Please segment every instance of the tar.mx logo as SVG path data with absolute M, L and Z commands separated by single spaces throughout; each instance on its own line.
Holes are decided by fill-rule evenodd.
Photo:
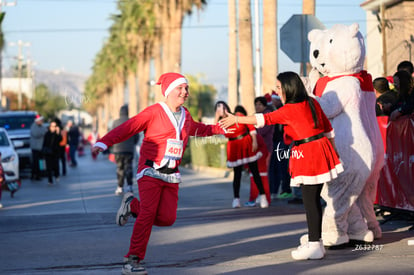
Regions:
M 64 97 L 67 105 L 72 105 L 79 106 L 86 103 L 90 102 L 90 97 L 86 95 L 67 95 Z

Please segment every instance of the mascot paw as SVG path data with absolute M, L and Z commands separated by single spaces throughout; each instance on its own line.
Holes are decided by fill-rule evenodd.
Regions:
M 349 242 L 349 238 L 348 235 L 326 234 L 323 233 L 322 235 L 323 245 L 329 248 L 330 249 L 342 248 L 346 247 Z
M 368 244 L 373 242 L 374 238 L 374 233 L 370 230 L 368 230 L 359 234 L 349 234 L 350 243 L 355 244 Z
M 309 81 L 310 91 L 307 92 L 311 94 L 314 92 L 312 92 L 316 84 L 320 77 L 320 74 L 318 70 L 314 68 L 310 71 L 309 76 Z

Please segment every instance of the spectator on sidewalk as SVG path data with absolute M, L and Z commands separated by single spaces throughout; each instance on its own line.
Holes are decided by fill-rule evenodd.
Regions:
M 240 191 L 242 171 L 244 166 L 248 165 L 249 169 L 252 174 L 259 193 L 259 199 L 258 199 L 261 208 L 266 208 L 269 206 L 269 202 L 266 196 L 264 186 L 259 172 L 258 161 L 264 155 L 259 149 L 257 138 L 257 133 L 255 127 L 251 125 L 241 125 L 238 124 L 231 127 L 232 133 L 226 133 L 224 137 L 228 138 L 227 149 L 227 167 L 233 168 L 234 173 L 233 182 L 233 195 L 232 208 L 241 208 L 240 199 Z M 216 123 L 230 114 L 230 109 L 227 103 L 223 101 L 217 101 L 214 108 L 216 113 L 215 118 Z M 243 109 L 235 107 L 235 116 L 240 117 L 245 116 Z M 255 206 L 255 201 L 248 201 L 246 206 Z
M 301 186 L 309 233 L 306 242 L 301 244 L 297 249 L 291 252 L 292 258 L 296 260 L 319 259 L 324 258 L 325 252 L 321 238 L 322 224 L 322 209 L 320 196 L 323 185 L 336 178 L 339 173 L 343 172 L 343 168 L 336 151 L 333 128 L 316 100 L 308 96 L 306 89 L 299 75 L 293 72 L 282 72 L 277 76 L 276 91 L 285 105 L 281 108 L 268 114 L 258 114 L 238 117 L 230 114 L 219 123 L 222 127 L 227 128 L 238 123 L 252 124 L 258 127 L 279 123 L 285 125 L 285 131 L 294 141 L 289 160 L 289 170 L 291 174 L 291 186 Z
M 60 162 L 62 170 L 62 176 L 65 176 L 67 171 L 66 162 L 67 156 L 66 156 L 67 136 L 67 130 L 64 128 L 60 119 L 56 118 L 55 121 L 59 129 L 62 139 L 59 144 L 58 162 Z
M 41 180 L 41 173 L 39 163 L 42 156 L 42 148 L 43 144 L 44 136 L 47 130 L 43 125 L 44 119 L 41 115 L 37 115 L 35 119 L 30 128 L 30 146 L 32 153 L 32 163 L 31 180 Z
M 59 183 L 59 144 L 63 137 L 60 134 L 60 130 L 55 121 L 52 121 L 49 126 L 49 128 L 44 137 L 43 147 L 42 152 L 45 158 L 46 162 L 46 166 L 49 185 L 53 185 L 53 176 L 55 179 L 55 183 Z
M 130 138 L 122 142 L 113 145 L 112 150 L 115 156 L 115 162 L 117 167 L 116 171 L 117 177 L 117 187 L 115 191 L 115 195 L 122 195 L 125 181 L 126 181 L 127 185 L 127 192 L 133 192 L 133 188 L 132 184 L 133 176 L 132 168 L 135 149 L 135 147 L 138 141 L 138 135 L 135 135 Z M 119 126 L 125 122 L 129 119 L 128 112 L 128 105 L 123 105 L 120 109 L 120 117 L 112 123 L 112 127 L 115 128 Z
M 76 153 L 78 149 L 80 138 L 80 131 L 78 126 L 74 124 L 72 120 L 68 120 L 66 128 L 68 129 L 67 136 L 68 138 L 69 152 L 71 164 L 70 165 L 71 167 L 75 167 L 77 166 L 77 162 Z

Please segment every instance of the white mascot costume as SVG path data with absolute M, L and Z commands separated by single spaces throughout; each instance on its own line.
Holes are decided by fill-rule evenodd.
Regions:
M 337 246 L 344 245 L 350 242 L 372 242 L 374 238 L 380 238 L 382 233 L 375 215 L 373 204 L 375 199 L 377 183 L 383 163 L 384 151 L 381 137 L 375 114 L 375 95 L 372 84 L 372 77 L 362 68 L 365 56 L 365 47 L 362 35 L 359 31 L 359 25 L 355 23 L 350 26 L 336 25 L 327 30 L 313 30 L 309 32 L 308 37 L 310 43 L 310 63 L 314 69 L 310 76 L 310 81 L 315 83 L 313 92 L 325 113 L 330 120 L 335 132 L 335 141 L 339 155 L 344 167 L 344 171 L 338 178 L 324 186 L 321 194 L 327 205 L 324 211 L 322 230 L 322 238 L 324 246 Z M 319 78 L 319 72 L 325 77 Z M 319 79 L 315 82 L 316 74 Z

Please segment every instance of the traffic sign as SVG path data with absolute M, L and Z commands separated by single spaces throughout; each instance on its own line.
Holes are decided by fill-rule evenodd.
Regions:
M 315 16 L 307 14 L 297 14 L 291 16 L 289 20 L 284 24 L 280 30 L 280 43 L 282 51 L 285 52 L 292 61 L 304 63 L 309 62 L 309 53 L 310 43 L 307 38 L 309 31 L 316 29 L 325 29 L 325 27 Z

